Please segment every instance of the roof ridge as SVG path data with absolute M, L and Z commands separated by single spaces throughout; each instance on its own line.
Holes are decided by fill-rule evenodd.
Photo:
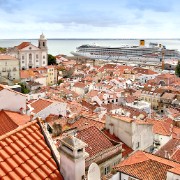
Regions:
M 142 152 L 148 155 L 147 156 L 148 158 L 153 160 L 154 161 L 160 162 L 160 163 L 169 165 L 170 166 L 173 168 L 176 167 L 180 167 L 180 166 L 179 162 L 178 162 L 168 159 L 158 156 L 157 155 L 146 152 Z
M 13 130 L 1 136 L 0 137 L 0 141 L 3 140 L 3 139 L 8 137 L 13 134 L 18 132 L 23 129 L 24 129 L 33 124 L 37 123 L 37 120 L 33 120 L 35 121 L 28 122 L 27 124 L 20 126 Z

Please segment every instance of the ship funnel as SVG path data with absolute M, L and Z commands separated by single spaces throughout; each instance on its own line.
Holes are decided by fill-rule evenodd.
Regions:
M 145 46 L 145 40 L 140 40 L 140 46 Z

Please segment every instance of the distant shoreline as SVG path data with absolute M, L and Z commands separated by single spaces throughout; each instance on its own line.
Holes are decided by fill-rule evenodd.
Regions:
M 142 39 L 147 40 L 180 40 L 180 38 L 166 38 L 168 39 L 160 38 L 46 38 L 49 40 L 138 40 Z M 1 40 L 38 40 L 38 38 L 18 38 L 16 39 L 0 39 Z

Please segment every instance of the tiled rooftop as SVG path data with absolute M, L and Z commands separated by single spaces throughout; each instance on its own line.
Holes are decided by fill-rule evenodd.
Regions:
M 94 126 L 92 126 L 88 128 L 78 132 L 77 134 L 77 138 L 81 139 L 81 140 L 87 144 L 88 144 L 88 147 L 86 147 L 86 151 L 89 155 L 89 157 L 95 156 L 98 153 L 104 150 L 114 146 L 109 139 L 105 136 L 103 132 L 102 132 L 97 128 Z
M 160 120 L 149 119 L 146 121 L 153 124 L 153 133 L 158 134 L 160 134 L 166 136 L 170 136 L 171 134 L 171 124 Z
M 167 152 L 170 159 L 174 159 L 171 157 L 174 155 L 175 160 L 177 159 L 178 161 L 178 157 L 176 157 L 176 152 L 177 154 L 176 150 L 177 151 L 180 145 L 180 139 L 176 139 L 174 138 L 170 140 L 155 153 L 156 155 L 164 158 L 168 158 L 164 156 L 166 156 L 165 152 Z M 179 156 L 179 163 L 180 161 L 180 154 Z
M 20 50 L 30 45 L 32 43 L 28 42 L 22 42 L 22 43 L 17 46 L 16 46 L 18 50 Z
M 7 134 L 0 137 L 0 179 L 13 179 L 17 180 L 22 179 L 28 179 L 37 180 L 48 179 L 59 180 L 63 179 L 59 172 L 56 164 L 51 155 L 51 151 L 46 144 L 37 121 L 33 121 Z
M 18 60 L 14 57 L 9 55 L 4 55 L 0 54 L 0 60 Z
M 36 113 L 37 113 L 44 109 L 53 103 L 52 101 L 44 99 L 40 99 L 30 104 L 32 108 L 33 107 L 34 108 L 33 112 Z
M 26 115 L 23 115 L 19 113 L 11 111 L 3 110 L 1 110 L 0 113 L 0 136 L 13 130 L 17 128 L 18 126 L 23 125 L 29 121 L 30 121 L 30 117 Z
M 81 130 L 94 126 L 101 130 L 105 127 L 105 123 L 94 120 L 89 118 L 81 117 L 81 118 L 76 121 L 76 122 L 69 126 L 72 128 L 76 128 L 75 127 L 79 130 Z
M 142 180 L 159 180 L 166 179 L 166 175 L 167 171 L 171 171 L 175 169 L 180 168 L 180 164 L 154 155 L 140 151 L 136 151 L 135 153 L 128 158 L 118 164 L 115 168 L 116 169 L 119 171 Z M 179 175 L 180 173 L 180 172 L 178 173 Z

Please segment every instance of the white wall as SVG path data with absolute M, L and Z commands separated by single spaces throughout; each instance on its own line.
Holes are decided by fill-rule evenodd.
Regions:
M 132 141 L 133 145 L 132 149 L 135 150 L 144 150 L 153 145 L 153 136 L 152 125 L 143 125 L 137 124 L 133 122 L 132 125 L 133 123 L 133 132 Z M 139 141 L 139 146 L 137 149 L 137 144 Z
M 46 77 L 40 77 L 42 78 L 38 78 L 34 79 L 34 81 L 39 83 L 43 85 L 43 86 L 47 86 L 47 84 Z
M 32 99 L 36 99 L 43 98 L 47 95 L 46 94 L 44 91 L 43 93 L 29 94 L 27 95 L 27 99 L 28 101 Z
M 106 128 L 109 129 L 110 129 L 109 124 L 113 123 L 111 124 L 113 124 L 113 128 L 114 134 L 126 144 L 130 147 L 132 147 L 132 130 L 131 123 L 126 122 L 112 117 L 108 116 L 106 118 Z
M 122 173 L 120 175 L 120 179 L 123 180 L 129 180 L 130 176 L 133 180 L 139 180 L 135 178 L 126 174 Z
M 22 93 L 15 92 L 12 90 L 4 89 L 0 91 L 0 110 L 4 109 L 5 110 L 9 110 L 13 111 L 20 112 L 20 108 L 24 108 L 22 109 L 26 110 L 26 98 L 27 98 L 26 96 L 21 94 Z
M 154 74 L 152 75 L 143 75 L 138 77 L 139 82 L 143 84 L 147 82 L 148 80 L 153 79 L 160 74 Z
M 180 180 L 180 175 L 172 173 L 173 172 L 167 172 L 167 179 L 165 180 Z
M 63 153 L 61 153 L 60 160 L 61 164 L 60 165 L 60 171 L 62 174 L 65 180 L 80 180 L 82 179 L 82 175 L 86 174 L 85 173 L 85 161 L 86 160 L 82 159 L 71 160 L 71 158 L 67 158 L 69 157 Z
M 158 146 L 158 150 L 159 149 L 163 146 L 171 139 L 172 139 L 172 136 L 166 136 L 158 134 L 155 134 L 154 137 L 154 139 L 160 142 L 160 146 Z
M 34 115 L 34 119 L 37 117 L 42 117 L 40 118 L 44 119 L 50 115 L 50 114 L 59 115 L 66 116 L 67 103 L 57 102 L 55 102 L 53 103 L 46 108 Z
M 109 180 L 120 180 L 120 173 L 118 172 L 112 176 Z

